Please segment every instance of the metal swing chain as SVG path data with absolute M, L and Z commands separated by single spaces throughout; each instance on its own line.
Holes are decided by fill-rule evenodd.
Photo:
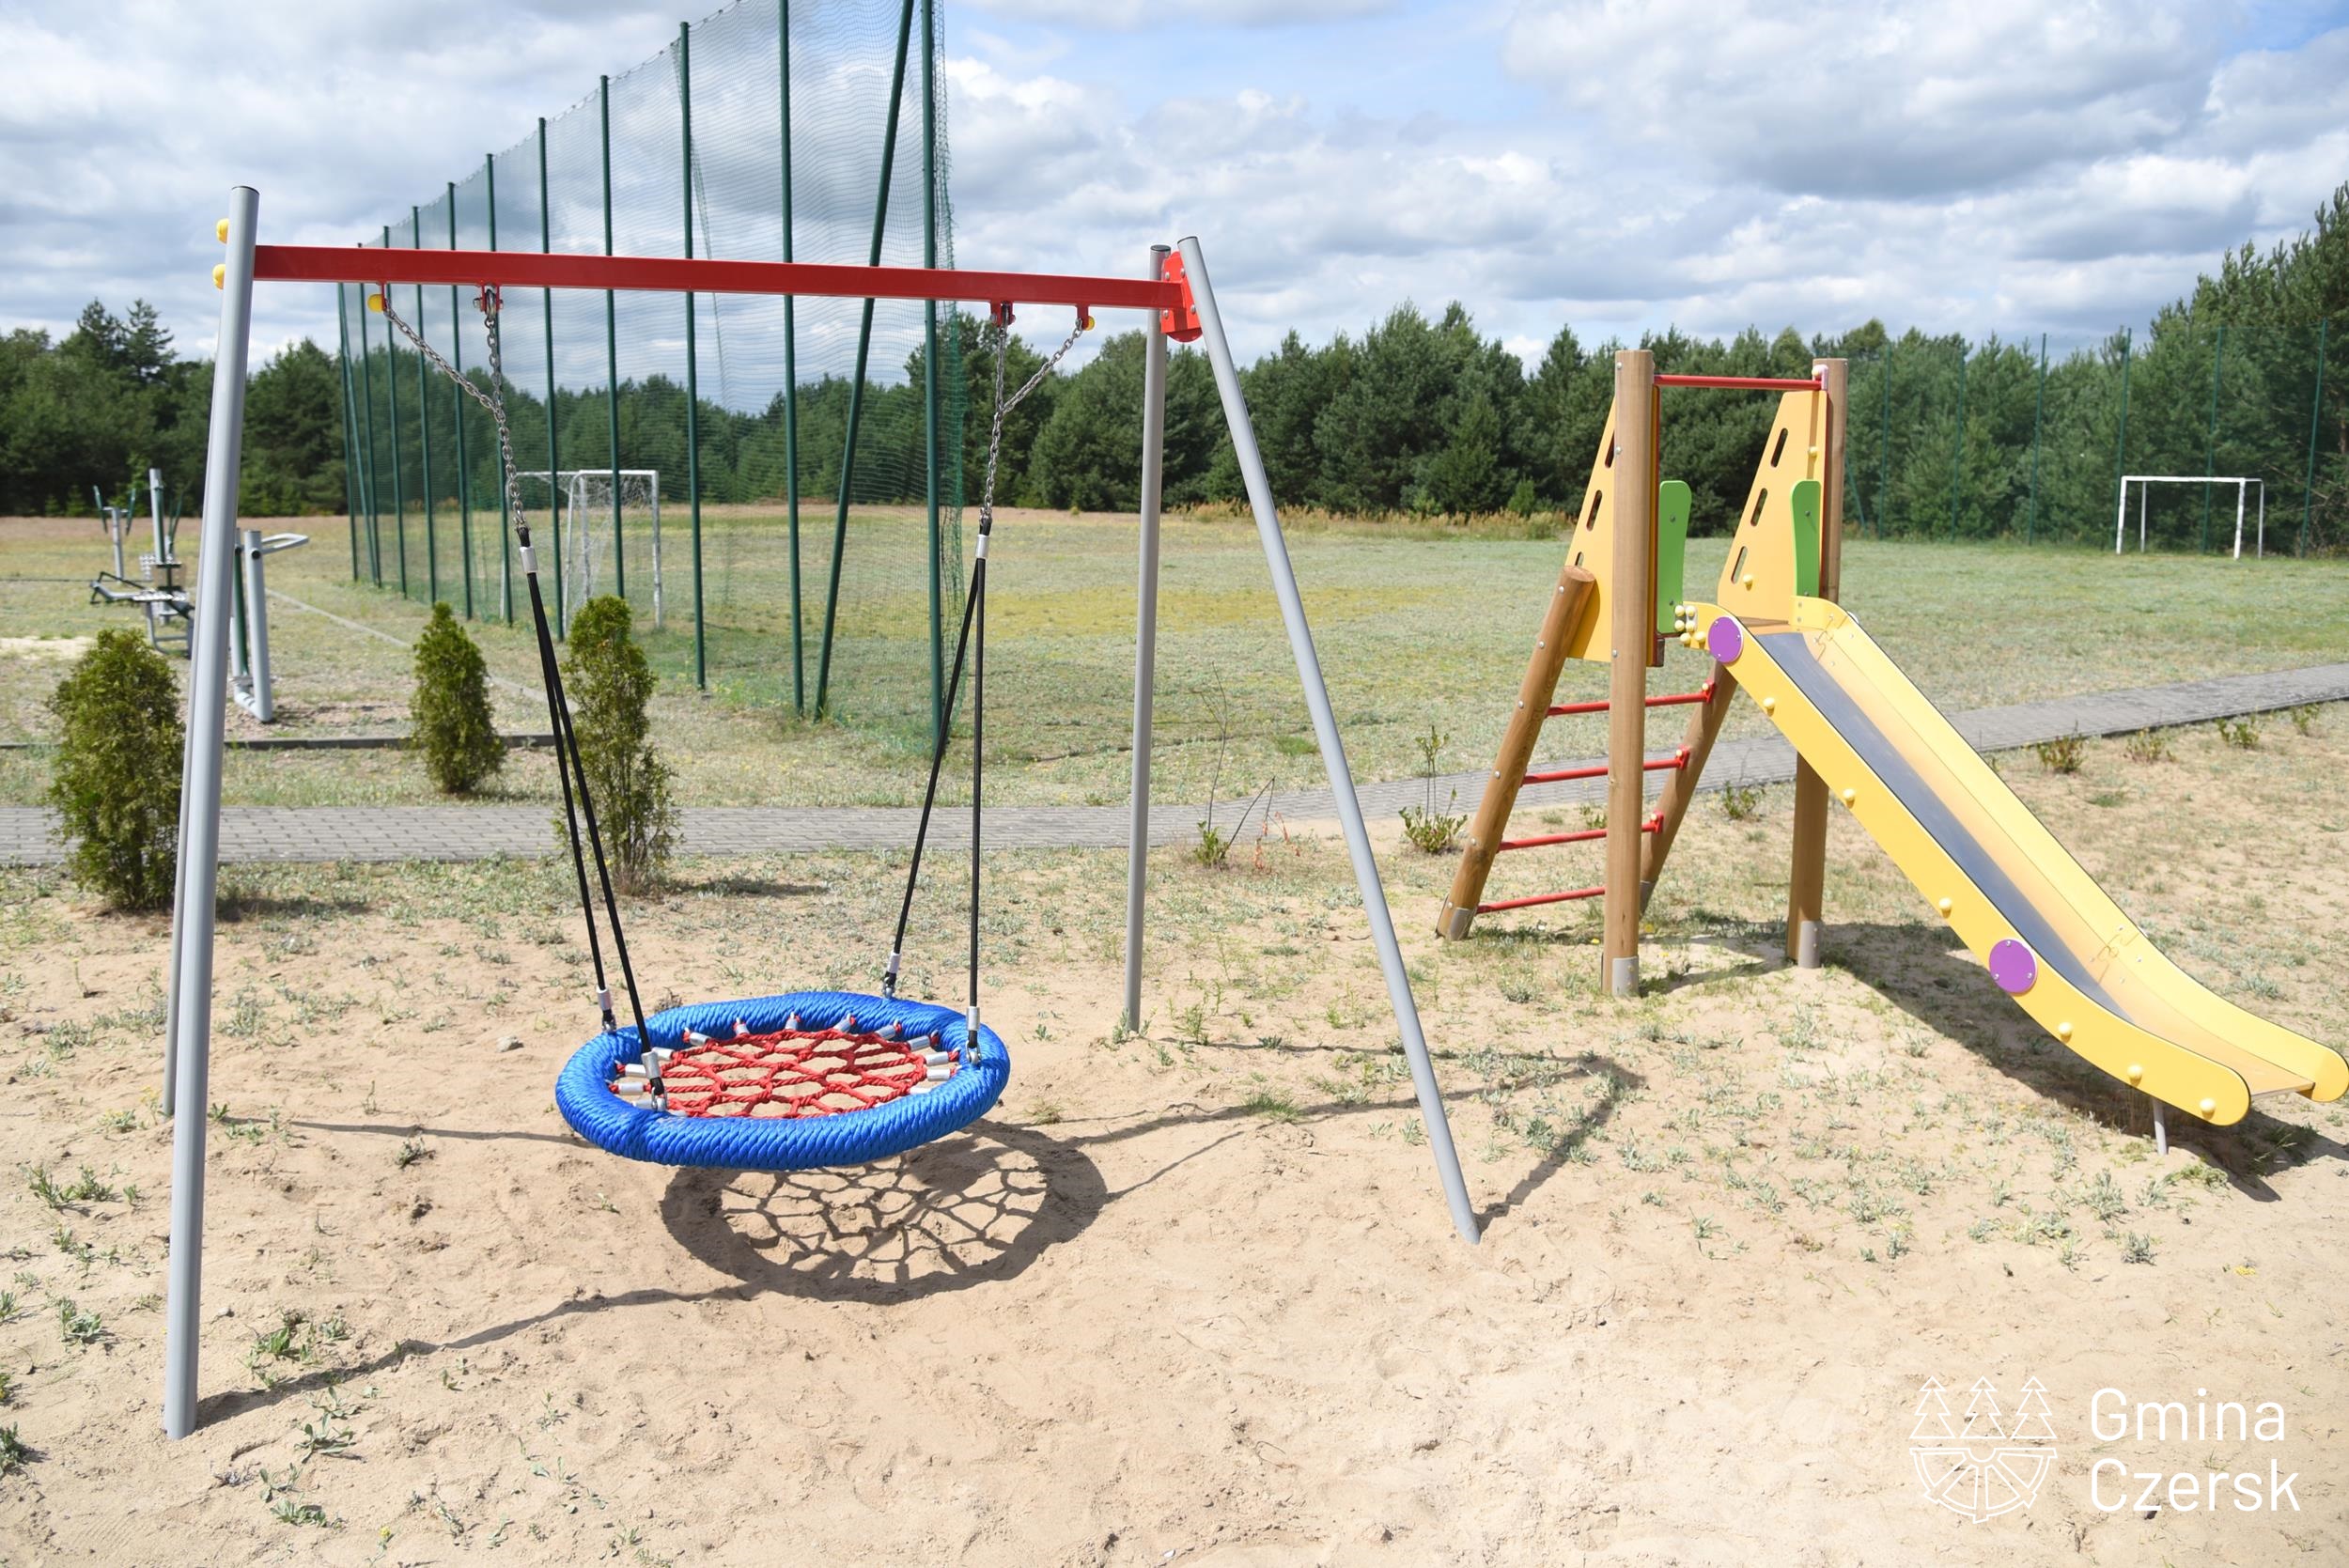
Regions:
M 987 567 L 1002 440 L 1006 415 L 1042 383 L 1094 322 L 1089 311 L 1080 310 L 1074 326 L 1060 345 L 1008 397 L 1004 395 L 1012 310 L 1008 303 L 993 306 L 989 318 L 995 336 L 992 411 L 971 585 L 947 688 L 942 722 L 935 741 L 928 778 L 894 935 L 880 986 L 884 997 L 895 998 L 911 909 L 968 652 L 972 648 L 974 620 L 978 621 L 979 675 L 973 692 L 972 890 L 970 940 L 970 990 L 973 1041 L 975 1037 L 978 973 L 978 892 L 984 636 L 983 613 Z
M 637 1030 L 647 1091 L 656 1110 L 666 1110 L 666 1094 L 628 951 L 615 897 L 537 581 L 535 553 L 520 492 L 519 473 L 504 400 L 500 319 L 502 294 L 495 285 L 484 285 L 474 302 L 485 318 L 490 384 L 486 392 L 459 372 L 397 313 L 387 287 L 373 294 L 371 302 L 429 365 L 490 412 L 498 437 L 504 491 L 530 595 L 544 686 L 556 744 L 558 778 L 562 785 L 567 829 L 598 990 L 597 1002 L 606 1032 L 617 1031 L 583 854 L 580 816 L 585 816 L 585 842 L 593 856 L 617 961 Z

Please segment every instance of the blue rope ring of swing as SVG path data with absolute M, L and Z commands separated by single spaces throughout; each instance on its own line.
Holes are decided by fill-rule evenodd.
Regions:
M 966 1126 L 992 1107 L 1007 1083 L 1010 1061 L 1000 1037 L 982 1024 L 973 1043 L 964 1013 L 947 1006 L 836 991 L 798 991 L 752 1000 L 688 1005 L 658 1012 L 646 1021 L 667 1092 L 668 1110 L 654 1109 L 636 1030 L 629 1027 L 598 1034 L 573 1054 L 556 1083 L 556 1104 L 572 1129 L 606 1152 L 652 1163 L 732 1170 L 785 1171 L 868 1163 L 905 1152 Z

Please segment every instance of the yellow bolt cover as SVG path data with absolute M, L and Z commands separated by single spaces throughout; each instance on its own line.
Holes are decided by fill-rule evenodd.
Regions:
M 367 309 L 380 314 L 384 310 L 384 298 L 381 292 L 371 292 L 367 294 L 366 303 Z
M 2136 1083 L 2141 1080 L 2144 1070 L 2142 1064 L 2134 1063 L 2129 1065 L 2126 1075 L 2130 1082 Z
M 1852 804 L 1856 799 L 1856 789 L 1846 788 L 1841 794 L 1842 801 L 1847 805 Z
M 1741 586 L 1750 590 L 1754 586 L 1754 577 L 1749 573 L 1740 580 Z
M 225 264 L 216 264 L 211 271 L 211 279 L 216 288 L 225 288 Z
M 1953 899 L 1944 896 L 1937 901 L 1937 908 L 1940 912 L 1946 915 L 1952 912 L 1953 906 Z
M 1761 699 L 1760 705 L 1766 713 L 1774 712 L 1776 702 L 1774 696 L 1766 696 Z
M 219 242 L 224 243 L 227 242 L 229 224 L 227 218 L 224 217 L 216 222 L 216 237 Z
M 2069 1040 L 2074 1032 L 2074 1025 L 2068 1021 L 2059 1023 L 2055 1032 L 2059 1039 Z
M 2206 1116 L 2212 1115 L 2216 1111 L 2217 1106 L 2215 1099 L 2205 1097 L 2200 1101 L 2200 1111 Z

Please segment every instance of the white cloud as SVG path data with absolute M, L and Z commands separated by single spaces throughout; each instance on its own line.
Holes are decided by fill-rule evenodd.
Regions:
M 1399 0 L 973 0 L 973 8 L 1012 20 L 1112 31 L 1137 31 L 1155 26 L 1173 27 L 1204 24 L 1268 27 L 1364 18 L 1387 14 L 1398 8 Z

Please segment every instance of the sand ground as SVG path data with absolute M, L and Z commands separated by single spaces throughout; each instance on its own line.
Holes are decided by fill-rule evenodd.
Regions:
M 1788 800 L 1770 791 L 1750 821 L 1701 808 L 1657 904 L 1641 1001 L 1599 998 L 1587 909 L 1445 947 L 1427 929 L 1448 866 L 1387 842 L 1382 852 L 1486 1240 L 1465 1248 L 1445 1218 L 1341 850 L 1301 823 L 1241 846 L 1220 873 L 1168 852 L 1156 862 L 1150 1020 L 1138 1037 L 1115 1031 L 1122 877 L 1111 855 L 998 856 L 988 922 L 990 1014 L 1016 1058 L 1007 1097 L 971 1132 L 869 1169 L 795 1176 L 680 1172 L 612 1159 L 572 1137 L 550 1105 L 553 1075 L 587 1027 L 585 956 L 559 880 L 543 865 L 238 870 L 220 947 L 200 1432 L 173 1445 L 158 1430 L 170 1128 L 154 1114 L 164 923 L 100 913 L 48 873 L 0 873 L 3 1426 L 24 1452 L 0 1483 L 0 1563 L 1410 1564 L 2329 1563 L 2343 1560 L 2349 1354 L 2340 1306 L 2349 1188 L 2342 1109 L 2290 1100 L 2153 1156 L 2139 1104 L 2030 1029 L 1848 820 L 1834 824 L 1828 969 L 1801 973 L 1779 960 Z M 2151 764 L 2100 742 L 2071 778 L 2002 758 L 2015 785 L 2181 962 L 2226 994 L 2325 1040 L 2349 1041 L 2349 714 L 2332 710 L 2305 737 L 2275 719 L 2251 751 L 2197 733 Z M 689 865 L 631 926 L 650 1001 L 869 980 L 894 900 L 894 862 L 843 857 L 754 866 Z M 2057 1459 L 2032 1508 L 1974 1524 L 1924 1498 L 1908 1452 L 1922 1385 L 1937 1377 L 1960 1415 L 1985 1376 L 2011 1415 L 2030 1377 L 2046 1386 Z M 2296 1471 L 2296 1512 L 2102 1509 L 2091 1467 L 2110 1458 L 2134 1472 Z M 2096 1437 L 2091 1398 L 2108 1386 L 2137 1402 L 2276 1402 L 2282 1438 Z M 956 924 L 942 897 L 916 931 L 920 989 L 957 994 Z

